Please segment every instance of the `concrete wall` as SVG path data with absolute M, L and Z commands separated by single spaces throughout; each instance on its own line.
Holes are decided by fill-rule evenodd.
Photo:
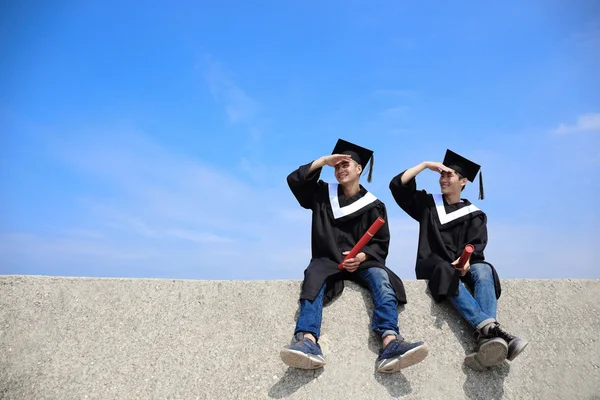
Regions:
M 401 331 L 407 339 L 428 341 L 431 353 L 424 362 L 395 375 L 381 375 L 375 372 L 378 343 L 369 331 L 371 302 L 367 293 L 354 284 L 348 284 L 342 296 L 324 310 L 322 343 L 328 364 L 322 371 L 302 371 L 289 369 L 279 361 L 279 349 L 290 341 L 294 325 L 300 281 L 194 281 L 138 279 L 101 279 L 0 276 L 0 399 L 252 399 L 256 398 L 331 399 L 345 398 L 368 399 L 402 398 L 415 399 L 600 399 L 600 280 L 506 280 L 499 308 L 499 320 L 510 330 L 530 340 L 531 344 L 518 359 L 482 374 L 462 366 L 463 355 L 474 345 L 470 329 L 449 306 L 434 304 L 426 293 L 425 282 L 405 281 L 409 302 L 399 317 Z

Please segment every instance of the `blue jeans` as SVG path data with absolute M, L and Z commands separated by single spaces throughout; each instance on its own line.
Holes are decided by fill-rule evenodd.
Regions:
M 474 328 L 479 329 L 496 319 L 497 303 L 494 280 L 491 267 L 483 263 L 477 263 L 470 266 L 470 272 L 472 276 L 474 284 L 474 294 L 471 293 L 462 282 L 459 282 L 459 290 L 457 296 L 448 296 L 447 298 L 451 304 L 455 307 L 465 320 Z
M 398 320 L 397 301 L 394 290 L 389 280 L 387 272 L 381 268 L 374 267 L 366 269 L 359 270 L 353 273 L 359 275 L 366 283 L 372 295 L 374 307 L 371 327 L 376 334 L 382 337 L 389 335 L 399 335 Z M 320 329 L 322 321 L 323 299 L 326 288 L 324 283 L 314 301 L 304 300 L 300 300 L 300 314 L 297 320 L 296 326 L 294 334 L 300 332 L 313 334 L 317 340 L 320 335 Z

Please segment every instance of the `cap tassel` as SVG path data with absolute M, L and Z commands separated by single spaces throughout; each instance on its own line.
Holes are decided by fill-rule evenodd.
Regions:
M 370 159 L 369 164 L 369 171 L 367 179 L 368 180 L 366 181 L 370 183 L 372 180 L 372 176 L 374 160 L 374 154 L 373 154 Z
M 482 173 L 480 170 L 479 175 L 479 200 L 483 200 L 484 198 L 484 189 L 483 184 Z

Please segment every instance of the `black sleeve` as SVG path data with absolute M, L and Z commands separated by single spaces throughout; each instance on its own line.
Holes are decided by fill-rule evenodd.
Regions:
M 370 223 L 371 224 L 379 217 L 383 218 L 386 222 L 382 226 L 369 242 L 365 246 L 362 251 L 369 256 L 369 258 L 376 260 L 385 265 L 385 261 L 388 254 L 390 240 L 389 223 L 387 216 L 387 212 L 384 203 L 381 203 L 378 207 L 374 208 L 377 212 L 368 214 L 375 216 Z M 370 227 L 370 225 L 366 228 Z
M 325 183 L 319 180 L 319 177 L 322 169 L 320 168 L 316 170 L 308 177 L 307 173 L 312 163 L 300 166 L 299 168 L 288 175 L 287 180 L 288 185 L 299 203 L 304 208 L 311 209 L 312 207 L 314 197 L 317 192 Z
M 485 213 L 481 213 L 481 214 L 471 219 L 471 221 L 467 235 L 467 240 L 465 244 L 472 244 L 475 248 L 474 252 L 471 256 L 470 264 L 472 264 L 478 261 L 484 261 L 484 251 L 488 241 L 487 228 L 487 218 Z
M 421 216 L 428 206 L 429 206 L 430 198 L 429 194 L 423 190 L 417 190 L 416 180 L 413 178 L 405 187 L 402 183 L 401 178 L 405 171 L 391 179 L 389 187 L 396 202 L 403 210 L 415 220 L 419 221 Z

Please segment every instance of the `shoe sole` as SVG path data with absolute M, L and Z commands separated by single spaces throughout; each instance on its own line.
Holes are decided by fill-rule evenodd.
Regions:
M 509 351 L 510 357 L 506 357 L 509 361 L 513 361 L 524 349 L 528 346 L 529 342 L 522 340 L 518 341 L 513 347 L 512 349 L 510 345 L 509 346 Z
M 464 362 L 467 366 L 474 370 L 481 371 L 485 371 L 489 367 L 498 365 L 505 361 L 508 353 L 508 347 L 505 342 L 505 341 L 499 338 L 495 338 L 488 341 L 480 346 L 478 352 L 471 353 L 465 357 Z
M 498 365 L 505 361 L 507 357 L 508 351 L 508 347 L 506 343 L 503 339 L 498 338 L 494 338 L 481 345 L 475 357 L 478 362 L 484 367 L 488 367 Z
M 403 369 L 421 362 L 427 357 L 429 349 L 427 343 L 407 351 L 405 354 L 388 360 L 384 360 L 377 366 L 377 371 L 381 373 L 392 373 L 397 372 Z
M 303 353 L 303 352 L 288 349 L 284 349 L 280 351 L 280 356 L 283 362 L 290 367 L 309 370 L 316 369 L 323 367 L 326 363 L 323 357 L 315 355 Z

